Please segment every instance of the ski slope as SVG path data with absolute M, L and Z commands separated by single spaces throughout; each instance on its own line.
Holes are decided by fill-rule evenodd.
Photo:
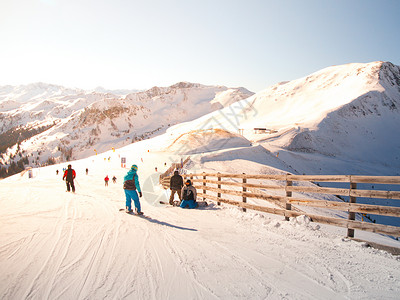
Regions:
M 166 169 L 173 160 L 180 161 L 172 154 L 161 150 L 165 142 L 159 138 L 133 144 L 124 148 L 70 163 L 77 173 L 76 194 L 67 193 L 61 170 L 66 164 L 34 169 L 30 179 L 28 173 L 15 175 L 0 182 L 0 299 L 245 299 L 396 299 L 400 293 L 400 259 L 386 252 L 366 247 L 364 243 L 344 239 L 345 229 L 311 223 L 304 216 L 285 222 L 282 217 L 251 212 L 244 213 L 236 208 L 212 205 L 204 209 L 188 210 L 157 205 L 159 200 L 166 200 L 169 194 L 157 185 L 158 171 Z M 138 173 L 144 195 L 141 199 L 142 209 L 149 218 L 134 216 L 119 211 L 125 201 L 122 185 L 122 179 L 127 170 L 120 167 L 120 157 L 127 157 L 128 167 L 135 162 L 139 167 Z M 399 247 L 400 242 L 369 233 L 360 233 L 376 241 Z M 105 187 L 103 177 L 117 176 L 117 183 Z M 84 175 L 87 167 L 90 174 Z M 57 176 L 56 169 L 61 171 Z

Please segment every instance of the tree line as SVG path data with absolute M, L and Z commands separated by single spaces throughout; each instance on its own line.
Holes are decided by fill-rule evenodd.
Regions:
M 7 153 L 7 149 L 12 147 L 17 144 L 17 149 L 15 155 L 10 155 L 10 160 L 13 160 L 9 164 L 9 166 L 0 164 L 0 178 L 4 178 L 18 173 L 25 169 L 25 165 L 29 165 L 29 160 L 27 156 L 23 157 L 20 151 L 20 144 L 24 141 L 53 127 L 56 124 L 50 124 L 52 125 L 42 126 L 34 128 L 15 127 L 4 132 L 0 134 L 0 155 L 4 157 Z M 18 153 L 20 158 L 17 162 L 14 160 Z M 52 164 L 51 159 L 49 159 L 49 164 Z

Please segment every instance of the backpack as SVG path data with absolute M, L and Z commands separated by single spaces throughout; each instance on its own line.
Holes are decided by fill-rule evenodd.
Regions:
M 194 200 L 193 193 L 192 191 L 188 189 L 184 189 L 182 199 L 185 200 Z
M 124 183 L 123 188 L 129 190 L 136 190 L 136 187 L 134 179 L 130 180 L 126 180 Z
M 66 177 L 66 181 L 70 181 L 69 182 L 73 181 L 73 169 L 67 169 L 66 173 L 67 171 Z

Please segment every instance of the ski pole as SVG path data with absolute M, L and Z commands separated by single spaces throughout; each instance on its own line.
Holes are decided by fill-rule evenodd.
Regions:
M 77 186 L 81 187 L 78 181 L 75 179 L 75 182 L 79 185 Z

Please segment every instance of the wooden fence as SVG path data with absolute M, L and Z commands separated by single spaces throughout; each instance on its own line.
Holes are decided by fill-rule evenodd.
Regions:
M 244 210 L 249 209 L 269 213 L 281 215 L 287 219 L 301 215 L 307 215 L 315 222 L 348 228 L 347 237 L 354 237 L 354 230 L 361 230 L 390 235 L 400 237 L 400 227 L 373 223 L 356 220 L 356 213 L 400 217 L 400 207 L 376 205 L 356 203 L 357 198 L 400 199 L 400 191 L 366 190 L 357 188 L 357 183 L 400 185 L 400 176 L 365 176 L 343 175 L 260 175 L 238 174 L 206 173 L 199 173 L 195 174 L 185 174 L 184 177 L 191 179 L 198 192 L 198 198 L 201 198 L 237 206 Z M 348 219 L 330 217 L 317 214 L 309 214 L 291 205 L 330 209 L 348 212 Z M 326 194 L 350 197 L 348 202 L 325 200 L 315 199 L 309 194 Z M 321 187 L 315 184 L 310 184 L 315 182 L 348 183 L 350 188 L 343 188 Z M 275 205 L 272 207 L 247 203 L 248 198 L 264 200 Z M 164 188 L 169 188 L 169 177 L 159 178 Z M 237 201 L 223 198 L 223 195 L 229 195 L 241 199 Z M 292 193 L 307 193 L 302 197 L 295 197 Z M 270 195 L 277 191 L 281 191 L 284 195 Z M 265 184 L 265 181 L 271 182 L 274 184 Z M 312 182 L 307 184 L 303 182 Z

